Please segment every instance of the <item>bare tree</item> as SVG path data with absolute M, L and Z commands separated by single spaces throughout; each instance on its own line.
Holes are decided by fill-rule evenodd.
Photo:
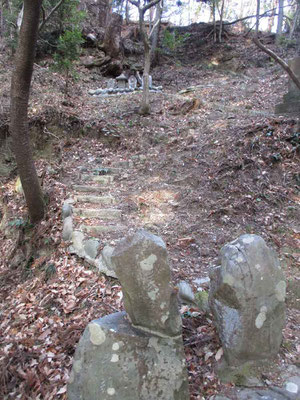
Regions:
M 256 16 L 256 23 L 255 28 L 256 26 L 255 31 L 257 37 L 259 32 L 259 28 L 260 12 L 260 0 L 257 0 Z
M 297 26 L 300 12 L 300 3 L 298 0 L 297 2 L 296 10 L 295 12 L 292 23 L 289 37 L 290 41 L 293 37 L 294 33 Z
M 219 43 L 223 42 L 222 41 L 223 20 L 224 12 L 224 6 L 225 0 L 222 0 L 221 6 L 221 10 L 219 12 L 220 16 L 220 20 L 219 35 Z
M 278 19 L 276 34 L 276 40 L 278 40 L 282 34 L 283 21 L 284 13 L 284 9 L 283 11 L 284 5 L 284 0 L 279 0 Z
M 153 33 L 151 39 L 151 65 L 154 65 L 158 60 L 158 49 L 159 35 L 163 10 L 163 0 L 162 0 L 156 4 L 156 10 L 154 22 L 154 26 Z
M 10 130 L 12 138 L 13 149 L 26 201 L 29 211 L 30 218 L 33 223 L 37 222 L 43 218 L 44 214 L 44 205 L 43 196 L 34 164 L 28 129 L 28 106 L 29 96 L 35 53 L 35 47 L 37 39 L 40 11 L 43 0 L 24 0 L 24 14 L 19 37 L 19 41 L 15 57 L 15 68 L 12 75 L 11 90 L 11 107 L 10 111 L 11 117 Z
M 148 35 L 145 24 L 145 14 L 149 9 L 161 1 L 159 0 L 153 0 L 148 2 L 144 0 L 142 5 L 140 0 L 128 0 L 138 8 L 139 16 L 139 20 L 140 32 L 143 40 L 144 48 L 144 61 L 143 84 L 143 96 L 141 105 L 140 110 L 140 114 L 145 115 L 150 113 L 150 107 L 149 84 L 149 75 L 151 63 L 151 46 L 150 41 L 156 26 L 155 24 Z M 155 23 L 158 24 L 158 22 Z

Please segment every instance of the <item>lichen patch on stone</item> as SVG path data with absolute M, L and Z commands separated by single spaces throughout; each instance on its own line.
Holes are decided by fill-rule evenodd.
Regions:
M 285 301 L 286 291 L 286 283 L 285 281 L 281 281 L 277 283 L 275 290 L 276 297 L 278 300 L 279 301 Z
M 73 362 L 75 363 L 73 364 L 75 372 L 78 373 L 81 371 L 82 366 L 82 362 L 81 360 L 77 360 Z
M 111 358 L 111 362 L 113 362 L 114 363 L 119 361 L 119 357 L 118 354 L 113 354 Z
M 286 390 L 291 393 L 296 393 L 294 394 L 298 393 L 299 388 L 298 385 L 293 382 L 287 382 L 286 386 Z
M 157 293 L 159 292 L 158 288 L 154 289 L 148 292 L 148 294 L 149 298 L 153 301 L 155 301 Z
M 105 342 L 106 338 L 106 336 L 105 334 L 99 325 L 95 323 L 91 323 L 87 326 L 89 327 L 90 337 L 90 341 L 95 345 L 100 345 Z
M 259 329 L 262 327 L 266 319 L 266 313 L 267 312 L 263 311 L 259 313 L 256 318 L 255 322 L 255 326 Z
M 113 351 L 115 351 L 119 350 L 120 347 L 118 342 L 114 342 L 116 343 L 113 343 L 112 348 Z
M 155 254 L 151 254 L 150 256 L 140 262 L 140 265 L 143 270 L 147 271 L 151 271 L 153 268 L 155 261 L 156 263 L 157 257 Z
M 245 237 L 241 240 L 243 240 L 243 243 L 248 244 L 252 243 L 254 240 L 254 238 L 250 236 L 246 237 Z
M 107 391 L 108 395 L 112 395 L 111 396 L 115 394 L 116 392 L 114 388 L 108 388 Z
M 229 286 L 233 285 L 234 281 L 234 280 L 233 276 L 227 273 L 226 273 L 223 278 L 223 283 L 225 283 L 229 285 Z

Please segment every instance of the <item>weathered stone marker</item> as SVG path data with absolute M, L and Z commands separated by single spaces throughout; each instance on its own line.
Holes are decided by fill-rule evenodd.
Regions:
M 288 88 L 288 92 L 283 97 L 283 102 L 275 106 L 275 113 L 278 114 L 290 115 L 293 116 L 300 117 L 300 90 L 290 78 L 289 81 Z M 296 57 L 289 61 L 289 66 L 297 77 L 300 80 L 300 57 Z
M 162 239 L 141 229 L 135 234 L 126 238 L 119 243 L 111 256 L 111 260 L 123 288 L 125 308 L 128 314 L 124 312 L 112 314 L 91 322 L 87 327 L 77 347 L 73 362 L 73 366 L 68 387 L 68 400 L 106 400 L 110 399 L 127 400 L 189 400 L 188 385 L 181 334 L 181 321 L 175 294 L 170 281 L 170 271 L 167 259 L 166 247 Z
M 249 361 L 258 361 L 273 357 L 278 353 L 282 338 L 282 332 L 285 322 L 285 299 L 286 283 L 276 255 L 268 248 L 265 242 L 259 235 L 243 235 L 223 247 L 220 254 L 221 262 L 220 266 L 211 271 L 210 303 L 223 348 L 225 358 L 228 364 L 233 366 L 242 364 Z

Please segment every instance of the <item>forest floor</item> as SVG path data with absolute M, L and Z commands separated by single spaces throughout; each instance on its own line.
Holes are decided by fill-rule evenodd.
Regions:
M 264 380 L 275 385 L 281 385 L 281 372 L 291 364 L 299 364 L 300 343 L 299 338 L 300 310 L 299 300 L 300 256 L 299 135 L 296 130 L 296 120 L 274 115 L 274 107 L 286 91 L 287 79 L 280 68 L 261 54 L 249 40 L 233 35 L 222 45 L 208 45 L 196 58 L 180 52 L 176 58 L 168 58 L 152 72 L 154 84 L 163 86 L 163 92 L 151 94 L 151 115 L 145 117 L 137 114 L 141 94 L 99 98 L 90 96 L 87 90 L 105 86 L 106 79 L 80 65 L 77 66 L 78 79 L 70 89 L 70 96 L 64 96 L 64 77 L 50 70 L 51 59 L 41 60 L 35 67 L 29 113 L 37 168 L 49 200 L 46 219 L 34 229 L 26 221 L 26 207 L 22 194 L 16 193 L 16 169 L 8 144 L 3 145 L 0 156 L 1 186 L 0 345 L 0 397 L 4 399 L 64 399 L 74 351 L 79 338 L 88 322 L 122 308 L 119 282 L 102 276 L 68 252 L 68 245 L 61 240 L 61 207 L 69 192 L 69 188 L 83 166 L 97 167 L 100 159 L 105 166 L 121 160 L 133 161 L 134 168 L 122 171 L 109 191 L 117 199 L 123 214 L 122 224 L 130 231 L 143 227 L 162 237 L 167 244 L 174 285 L 184 279 L 197 290 L 195 279 L 207 277 L 210 266 L 216 265 L 221 247 L 243 233 L 254 233 L 262 236 L 278 255 L 288 283 L 287 318 L 283 342 L 279 355 L 262 375 Z M 183 313 L 184 337 L 192 400 L 209 398 L 216 393 L 231 393 L 232 384 L 221 384 L 216 373 L 220 346 L 210 315 Z M 9 101 L 9 85 L 12 63 L 7 57 L 0 60 L 0 123 L 5 124 Z M 117 233 L 101 237 L 103 244 L 114 244 L 123 234 Z

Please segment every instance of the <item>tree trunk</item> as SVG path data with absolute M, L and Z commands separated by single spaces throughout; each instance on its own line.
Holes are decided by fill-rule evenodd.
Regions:
M 159 34 L 161 25 L 161 21 L 163 9 L 163 0 L 156 5 L 156 11 L 154 23 L 154 30 L 152 35 L 151 46 L 151 65 L 156 65 L 158 62 L 158 58 L 159 54 L 158 50 L 159 42 Z
M 272 28 L 274 24 L 275 15 L 276 13 L 276 9 L 278 1 L 276 0 L 274 0 L 271 5 L 271 8 L 273 8 L 273 10 L 268 18 L 268 26 L 267 31 L 270 32 L 272 31 Z
M 295 14 L 293 19 L 291 28 L 290 32 L 289 39 L 292 40 L 297 24 L 300 12 L 300 4 L 298 3 L 297 2 L 297 6 Z
M 11 89 L 11 117 L 10 130 L 12 138 L 12 143 L 18 169 L 31 221 L 34 223 L 42 219 L 44 215 L 44 203 L 41 189 L 34 164 L 28 129 L 28 108 L 29 94 L 31 82 L 37 37 L 39 18 L 42 0 L 24 0 L 24 13 L 15 60 L 15 69 L 12 76 Z
M 142 35 L 144 47 L 144 57 L 145 57 L 144 61 L 143 82 L 143 93 L 142 102 L 140 107 L 140 111 L 139 111 L 141 115 L 146 115 L 150 113 L 150 106 L 149 83 L 149 77 L 151 62 L 151 58 L 150 51 L 151 49 L 149 40 L 147 36 L 146 29 L 144 21 L 144 12 L 141 10 L 139 10 L 139 16 L 140 30 Z
M 278 21 L 276 33 L 276 38 L 277 42 L 278 40 L 282 34 L 283 20 L 284 11 L 283 13 L 284 0 L 279 0 L 278 20 Z
M 220 15 L 220 19 L 219 36 L 219 43 L 223 42 L 222 41 L 223 20 L 224 8 L 224 0 L 222 0 L 221 9 Z
M 129 10 L 129 6 L 130 8 L 129 4 L 129 0 L 126 0 L 125 14 L 126 24 L 128 25 L 130 21 Z
M 212 9 L 213 17 L 213 40 L 215 44 L 217 40 L 216 20 L 216 0 L 213 0 L 213 6 L 212 4 L 213 10 Z
M 104 39 L 103 44 L 106 54 L 113 58 L 118 58 L 120 54 L 121 28 L 122 30 L 122 16 L 116 13 L 112 13 L 110 16 L 106 26 Z
M 260 11 L 260 0 L 257 0 L 256 18 L 256 27 L 255 32 L 257 37 L 259 32 L 259 27 Z

